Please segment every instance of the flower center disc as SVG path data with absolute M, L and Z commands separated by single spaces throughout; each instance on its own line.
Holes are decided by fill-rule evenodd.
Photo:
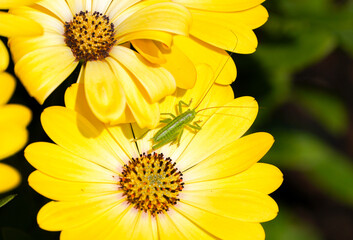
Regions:
M 65 38 L 65 42 L 71 49 L 73 53 L 77 60 L 89 61 L 100 60 L 104 59 L 109 55 L 109 51 L 115 43 L 116 41 L 114 38 L 114 24 L 110 22 L 109 17 L 98 12 L 90 13 L 88 11 L 84 12 L 82 11 L 75 15 L 72 21 L 65 23 L 65 30 L 64 34 Z
M 120 186 L 127 198 L 127 201 L 134 205 L 135 208 L 146 212 L 150 212 L 153 216 L 169 209 L 170 206 L 175 205 L 179 201 L 178 196 L 179 192 L 183 189 L 182 174 L 175 166 L 172 162 L 170 158 L 164 159 L 163 154 L 158 154 L 154 153 L 146 155 L 144 154 L 137 158 L 133 158 L 128 164 L 124 166 L 120 179 Z

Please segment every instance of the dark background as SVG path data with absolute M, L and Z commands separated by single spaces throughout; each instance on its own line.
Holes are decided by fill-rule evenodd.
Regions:
M 264 3 L 270 14 L 270 19 L 264 26 L 255 31 L 259 40 L 258 50 L 252 55 L 233 55 L 238 71 L 237 80 L 232 84 L 236 97 L 248 95 L 256 98 L 260 106 L 260 112 L 251 131 L 268 131 L 274 136 L 276 141 L 273 147 L 262 161 L 271 163 L 279 167 L 284 172 L 284 181 L 281 187 L 272 195 L 279 205 L 280 211 L 276 219 L 264 225 L 268 240 L 353 240 L 353 14 L 353 1 L 313 0 L 272 0 Z M 29 187 L 26 180 L 29 174 L 34 170 L 24 159 L 22 151 L 3 161 L 15 167 L 21 172 L 23 178 L 22 185 L 11 192 L 19 195 L 0 210 L 0 239 L 9 240 L 22 240 L 59 239 L 59 234 L 40 230 L 36 222 L 36 213 L 48 201 Z M 64 90 L 77 78 L 77 71 L 56 90 L 42 106 L 29 96 L 19 82 L 11 102 L 28 106 L 33 111 L 33 119 L 28 128 L 30 133 L 30 142 L 49 141 L 40 124 L 40 114 L 45 107 L 53 105 L 63 105 Z M 13 65 L 9 65 L 8 71 L 12 73 Z

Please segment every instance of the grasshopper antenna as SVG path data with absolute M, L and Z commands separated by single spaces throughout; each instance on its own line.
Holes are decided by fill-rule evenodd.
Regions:
M 232 59 L 232 56 L 238 44 L 238 38 L 234 32 L 232 31 L 231 31 L 236 38 L 236 42 L 234 47 L 226 60 L 220 70 L 217 74 L 214 80 L 210 85 L 208 89 L 201 99 L 200 100 L 197 105 L 194 109 L 196 109 L 201 103 L 208 94 L 214 84 L 219 77 L 229 60 L 230 59 Z
M 198 113 L 202 111 L 211 109 L 224 108 L 254 108 L 256 107 L 241 106 L 213 106 L 215 107 L 210 107 L 199 110 L 196 112 Z

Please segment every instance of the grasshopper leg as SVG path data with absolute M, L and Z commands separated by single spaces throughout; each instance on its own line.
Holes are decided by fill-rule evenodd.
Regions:
M 173 119 L 177 117 L 173 114 L 171 113 L 160 113 L 160 115 L 167 115 L 172 117 Z
M 179 148 L 180 145 L 181 137 L 183 133 L 184 129 L 183 128 L 180 132 L 180 133 L 177 138 L 177 145 Z
M 186 124 L 187 126 L 193 129 L 200 130 L 201 130 L 201 126 L 198 125 L 197 122 L 193 122 L 193 124 Z
M 182 108 L 183 105 L 187 107 L 189 107 L 191 105 L 192 101 L 192 99 L 190 99 L 190 102 L 188 104 L 181 100 L 180 100 L 178 105 L 179 107 L 179 114 L 183 113 Z
M 168 119 L 164 119 L 160 120 L 160 123 L 166 123 L 166 124 L 172 121 L 172 119 L 170 118 L 166 118 Z
M 164 140 L 166 141 L 161 141 L 157 143 L 152 146 L 152 149 L 155 150 L 161 147 L 170 142 L 170 140 Z

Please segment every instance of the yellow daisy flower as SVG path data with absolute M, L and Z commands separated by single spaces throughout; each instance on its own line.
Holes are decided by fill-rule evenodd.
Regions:
M 178 3 L 188 8 L 192 15 L 192 19 L 193 21 L 190 30 L 190 34 L 196 38 L 215 47 L 238 53 L 251 53 L 255 51 L 258 43 L 255 35 L 253 29 L 257 28 L 264 24 L 268 18 L 268 12 L 261 4 L 265 0 L 202 0 L 172 0 L 172 2 Z
M 179 4 L 158 0 L 145 1 L 137 0 L 95 0 L 91 1 L 81 0 L 43 0 L 32 6 L 11 9 L 11 14 L 30 18 L 38 22 L 44 29 L 44 36 L 32 38 L 11 38 L 9 44 L 15 64 L 15 71 L 32 97 L 33 96 L 41 103 L 71 74 L 78 65 L 82 62 L 80 78 L 84 84 L 85 96 L 93 112 L 101 121 L 114 124 L 124 122 L 129 114 L 138 119 L 141 127 L 154 127 L 159 121 L 158 101 L 164 97 L 174 92 L 176 87 L 175 79 L 166 69 L 150 63 L 135 51 L 130 49 L 129 42 L 138 39 L 152 39 L 170 46 L 174 34 L 188 35 L 191 16 L 187 9 Z M 142 112 L 145 117 L 141 119 Z
M 0 36 L 12 37 L 13 36 L 34 36 L 42 34 L 43 30 L 41 26 L 33 20 L 19 16 L 17 16 L 1 11 L 0 12 Z M 7 9 L 24 5 L 29 5 L 39 0 L 0 0 L 0 9 Z
M 236 68 L 233 61 L 227 61 L 228 55 L 225 50 L 237 53 L 247 54 L 255 52 L 258 42 L 253 30 L 264 24 L 268 18 L 268 13 L 266 9 L 260 5 L 264 0 L 206 0 L 202 1 L 198 0 L 170 0 L 173 2 L 178 3 L 188 8 L 192 16 L 192 21 L 189 37 L 179 36 L 175 36 L 173 40 L 173 44 L 168 48 L 152 40 L 146 39 L 131 42 L 137 50 L 151 62 L 158 63 L 165 67 L 176 76 L 193 76 L 195 73 L 193 67 L 187 67 L 203 63 L 209 64 L 215 72 L 221 76 L 215 82 L 225 85 L 231 84 L 236 79 Z M 178 87 L 187 88 L 192 87 L 195 81 L 191 78 Z
M 8 66 L 9 62 L 9 56 L 6 48 L 2 41 L 0 41 L 0 124 L 0 160 L 9 157 L 21 149 L 27 143 L 28 134 L 26 127 L 31 119 L 31 112 L 25 106 L 14 104 L 6 104 L 11 97 L 15 89 L 16 81 L 10 74 L 4 72 Z M 13 15 L 3 11 L 0 11 L 0 36 L 10 37 L 15 36 L 36 36 L 42 34 L 43 30 L 41 26 L 33 20 L 23 17 Z M 21 182 L 21 177 L 18 171 L 10 166 L 2 163 L 0 163 L 0 194 L 16 187 Z M 0 9 L 5 9 L 30 4 L 37 0 L 0 0 Z
M 165 145 L 152 154 L 151 149 L 152 143 L 147 136 L 133 143 L 134 136 L 144 131 L 135 125 L 126 124 L 112 127 L 102 124 L 89 113 L 89 108 L 82 103 L 78 107 L 74 98 L 83 93 L 76 84 L 66 92 L 66 107 L 51 107 L 44 110 L 41 119 L 44 130 L 55 143 L 40 142 L 29 145 L 25 151 L 26 158 L 37 170 L 30 175 L 28 184 L 39 193 L 53 200 L 47 204 L 39 211 L 37 220 L 41 228 L 51 231 L 62 231 L 60 239 L 64 240 L 77 239 L 237 239 L 264 239 L 264 232 L 260 223 L 274 218 L 278 211 L 277 203 L 267 195 L 280 186 L 282 179 L 282 174 L 277 168 L 269 164 L 257 163 L 273 144 L 273 137 L 267 133 L 256 133 L 241 137 L 248 129 L 254 120 L 258 109 L 256 101 L 252 97 L 233 98 L 231 87 L 215 85 L 204 98 L 205 86 L 197 82 L 195 88 L 189 92 L 179 90 L 175 96 L 168 97 L 161 105 L 161 109 L 175 114 L 175 104 L 182 100 L 188 102 L 192 95 L 194 107 L 200 108 L 225 105 L 227 107 L 205 110 L 201 130 L 197 132 L 186 130 L 178 148 L 177 144 Z M 80 109 L 79 113 L 72 109 Z
M 6 104 L 11 97 L 15 89 L 16 82 L 13 76 L 3 71 L 7 68 L 9 61 L 9 56 L 5 46 L 0 40 L 0 160 L 9 157 L 21 149 L 27 143 L 28 134 L 26 127 L 31 119 L 31 113 L 29 109 L 21 105 L 15 104 Z M 0 194 L 17 186 L 20 182 L 20 174 L 13 168 L 0 162 Z

